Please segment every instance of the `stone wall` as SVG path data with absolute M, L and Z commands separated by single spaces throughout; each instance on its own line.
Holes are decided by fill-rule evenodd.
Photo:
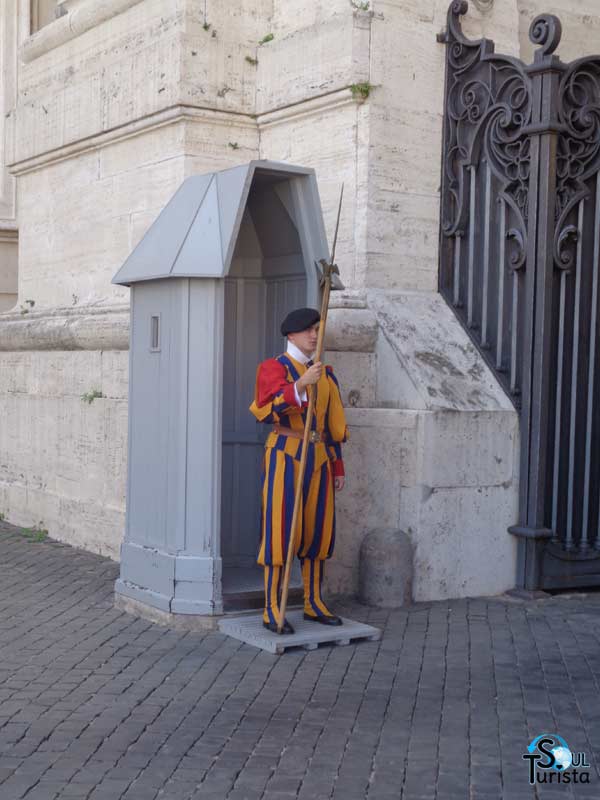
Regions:
M 364 284 L 373 288 L 433 291 L 437 289 L 437 244 L 439 232 L 439 199 L 445 48 L 436 42 L 436 34 L 445 27 L 448 2 L 398 2 L 383 0 L 375 3 L 371 29 L 371 82 L 374 88 L 369 100 L 369 152 L 366 262 L 364 266 Z M 487 36 L 495 40 L 499 51 L 518 54 L 518 18 L 515 0 L 501 0 L 489 14 L 481 15 L 472 4 L 464 24 L 465 32 L 471 38 Z
M 505 530 L 517 514 L 519 437 L 517 415 L 474 346 L 438 293 L 411 293 L 370 290 L 365 296 L 365 308 L 349 315 L 347 308 L 332 309 L 329 360 L 335 365 L 348 413 L 351 440 L 345 447 L 348 474 L 347 491 L 338 504 L 341 531 L 336 543 L 336 555 L 326 569 L 329 589 L 344 592 L 357 585 L 360 543 L 369 531 L 380 528 L 405 531 L 410 537 L 414 550 L 413 599 L 428 600 L 478 594 L 496 594 L 514 586 L 516 542 Z
M 11 113 L 16 101 L 17 73 L 16 55 L 18 32 L 17 0 L 0 0 L 0 82 L 0 312 L 13 308 L 17 301 L 18 241 L 16 214 L 16 192 L 15 179 L 10 175 L 6 166 L 8 160 L 7 149 L 10 143 L 11 129 Z
M 355 592 L 359 543 L 369 529 L 384 526 L 405 529 L 415 544 L 415 598 L 422 599 L 504 591 L 514 580 L 514 540 L 505 532 L 516 516 L 518 427 L 515 413 L 436 292 L 444 47 L 435 41 L 446 20 L 447 0 L 374 0 L 366 10 L 348 0 L 242 0 L 236 3 L 148 0 L 72 0 L 68 13 L 29 37 L 22 0 L 0 2 L 4 59 L 18 48 L 19 80 L 6 69 L 1 87 L 2 165 L 0 227 L 12 232 L 12 255 L 0 266 L 0 303 L 17 305 L 17 311 L 0 315 L 0 450 L 0 509 L 12 523 L 44 525 L 52 535 L 117 559 L 124 526 L 126 434 L 128 290 L 110 284 L 112 276 L 185 177 L 262 157 L 315 166 L 327 229 L 331 240 L 342 181 L 345 194 L 337 257 L 348 292 L 337 300 L 328 345 L 349 405 L 348 487 L 339 498 L 340 535 L 327 580 L 332 591 Z M 471 8 L 463 26 L 468 35 L 494 38 L 498 51 L 526 57 L 528 21 L 546 7 L 542 0 L 497 0 L 489 14 Z M 564 58 L 592 48 L 600 16 L 590 0 L 574 9 L 564 0 L 551 7 L 564 19 Z M 19 217 L 18 300 L 15 296 L 15 180 Z M 103 395 L 88 404 L 80 398 L 95 390 Z
M 18 235 L 16 230 L 5 229 L 0 231 L 0 312 L 10 310 L 15 306 L 17 299 L 18 246 Z
M 570 61 L 580 57 L 600 52 L 600 12 L 596 0 L 579 0 L 575 3 L 565 0 L 518 0 L 520 57 L 529 63 L 533 58 L 533 47 L 528 37 L 529 26 L 534 17 L 541 13 L 554 13 L 560 18 L 562 25 L 562 38 L 557 52 L 563 61 Z
M 0 412 L 3 421 L 0 431 L 0 507 L 10 521 L 23 525 L 41 527 L 60 539 L 115 558 L 118 554 L 122 535 L 125 494 L 127 425 L 127 352 L 73 351 L 31 351 L 27 352 L 0 352 L 0 384 L 2 391 Z M 95 390 L 102 393 L 102 398 L 87 402 L 82 400 L 83 395 L 91 396 Z
M 187 174 L 230 166 L 258 155 L 258 130 L 248 112 L 253 108 L 256 67 L 244 59 L 255 51 L 265 25 L 256 21 L 262 4 L 243 3 L 208 16 L 207 31 L 197 3 L 116 2 L 74 4 L 74 25 L 66 28 L 70 16 L 52 22 L 32 37 L 22 37 L 18 103 L 11 111 L 7 161 L 18 182 L 19 234 L 19 296 L 17 312 L 2 315 L 0 338 L 0 413 L 4 422 L 0 434 L 0 511 L 15 524 L 43 525 L 53 536 L 118 559 L 124 526 L 127 425 L 127 319 L 129 291 L 111 284 L 112 276 Z M 88 405 L 81 396 L 95 392 L 102 394 Z

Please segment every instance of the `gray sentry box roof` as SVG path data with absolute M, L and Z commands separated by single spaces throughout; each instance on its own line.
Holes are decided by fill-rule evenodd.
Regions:
M 227 170 L 187 178 L 113 278 L 112 284 L 130 285 L 136 282 L 171 277 L 223 277 L 228 274 L 253 178 L 304 178 L 295 185 L 297 198 L 293 198 L 289 187 L 279 195 L 291 217 L 297 216 L 292 208 L 294 201 L 302 229 L 299 233 L 306 236 L 318 249 L 327 252 L 327 246 L 314 170 L 272 161 L 255 161 Z
M 237 576 L 255 567 L 260 521 L 260 475 L 264 434 L 250 413 L 257 362 L 284 350 L 278 323 L 291 308 L 320 303 L 315 261 L 329 257 L 314 170 L 270 161 L 253 161 L 240 167 L 186 179 L 117 273 L 112 283 L 131 286 L 128 473 L 126 533 L 121 550 L 121 574 L 116 584 L 116 593 L 166 612 L 207 615 L 222 613 L 222 575 Z

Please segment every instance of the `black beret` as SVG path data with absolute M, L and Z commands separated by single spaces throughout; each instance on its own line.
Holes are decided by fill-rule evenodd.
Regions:
M 292 311 L 286 316 L 281 325 L 281 332 L 283 336 L 293 333 L 300 332 L 312 326 L 316 323 L 320 321 L 320 313 L 316 309 L 310 308 L 300 308 Z

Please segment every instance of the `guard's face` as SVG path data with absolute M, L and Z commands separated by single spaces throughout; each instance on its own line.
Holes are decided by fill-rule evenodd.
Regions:
M 288 336 L 289 340 L 293 342 L 301 351 L 307 355 L 311 355 L 316 351 L 320 321 L 310 327 L 300 332 L 293 333 Z

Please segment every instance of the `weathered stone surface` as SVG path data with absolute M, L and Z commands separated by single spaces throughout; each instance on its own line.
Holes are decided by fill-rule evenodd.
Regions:
M 88 307 L 73 309 L 63 309 L 47 310 L 41 312 L 29 311 L 29 307 L 24 303 L 24 309 L 27 313 L 12 313 L 0 314 L 0 351 L 43 350 L 126 350 L 129 345 L 129 308 L 121 306 L 100 308 Z
M 326 348 L 330 351 L 355 352 L 367 353 L 375 350 L 378 333 L 377 320 L 373 312 L 367 309 L 345 309 L 331 308 L 328 314 L 326 332 Z
M 375 399 L 377 356 L 373 353 L 367 353 L 334 351 L 324 353 L 324 363 L 332 365 L 341 390 L 342 401 L 346 407 L 373 408 L 376 404 Z
M 132 616 L 147 620 L 155 624 L 165 626 L 172 630 L 204 632 L 217 629 L 218 621 L 217 617 L 206 615 L 175 614 L 152 607 L 147 603 L 136 600 L 119 593 L 114 594 L 114 607 Z
M 0 312 L 7 311 L 15 306 L 17 299 L 18 252 L 17 231 L 0 231 Z
M 414 601 L 443 599 L 453 597 L 500 593 L 515 586 L 516 540 L 507 532 L 507 521 L 517 520 L 518 485 L 514 482 L 507 486 L 448 488 L 431 488 L 424 485 L 414 489 L 413 493 L 418 496 L 417 529 L 405 527 L 415 544 L 414 579 Z
M 347 408 L 346 413 L 351 440 L 342 447 L 346 471 L 346 484 L 344 490 L 336 496 L 336 544 L 333 558 L 327 562 L 324 573 L 324 582 L 331 593 L 356 593 L 358 586 L 358 571 L 360 547 L 365 529 L 378 527 L 397 528 L 401 512 L 401 486 L 413 484 L 417 460 L 417 434 L 418 416 L 415 412 L 396 409 L 377 409 Z
M 405 530 L 415 547 L 413 592 L 415 599 L 424 600 L 463 596 L 472 592 L 505 591 L 513 586 L 516 551 L 514 540 L 506 530 L 517 519 L 519 439 L 516 412 L 450 413 L 355 408 L 347 410 L 351 439 L 344 447 L 347 478 L 344 491 L 336 497 L 338 534 L 334 556 L 327 564 L 324 579 L 329 591 L 351 593 L 358 587 L 362 530 L 366 525 Z
M 23 55 L 32 58 L 21 67 L 19 86 L 21 94 L 15 115 L 14 151 L 9 157 L 10 162 L 18 162 L 73 142 L 147 117 L 146 128 L 152 125 L 152 115 L 179 104 L 250 114 L 255 111 L 256 67 L 245 60 L 252 57 L 265 26 L 266 2 L 245 2 L 233 4 L 215 4 L 211 10 L 189 0 L 176 0 L 166 6 L 162 0 L 110 0 L 105 4 L 88 3 L 48 26 L 23 44 Z M 82 24 L 73 32 L 71 22 L 84 19 L 91 29 L 84 31 Z M 65 43 L 58 41 L 68 32 L 78 34 Z M 50 49 L 40 47 L 42 40 L 53 45 Z M 110 15 L 120 5 L 122 13 Z
M 410 604 L 412 600 L 413 562 L 413 547 L 409 536 L 403 531 L 397 529 L 379 528 L 367 533 L 360 547 L 359 600 L 366 605 L 387 608 L 397 608 Z
M 585 55 L 593 54 L 598 52 L 598 38 L 600 34 L 600 16 L 597 3 L 592 0 L 580 0 L 576 4 L 567 0 L 556 0 L 550 6 L 539 0 L 518 0 L 519 14 L 519 33 L 520 57 L 528 62 L 532 61 L 534 48 L 529 39 L 528 33 L 530 24 L 533 18 L 539 14 L 551 11 L 559 16 L 562 24 L 562 35 L 559 50 L 560 56 L 563 61 L 573 60 Z
M 438 202 L 445 60 L 445 48 L 435 42 L 435 35 L 445 26 L 448 3 L 434 0 L 382 0 L 373 6 L 370 47 L 371 59 L 370 82 L 374 87 L 369 97 L 369 144 L 368 199 L 361 209 L 367 216 L 366 268 L 364 274 L 364 285 L 385 289 L 436 291 L 437 285 L 439 220 Z M 476 39 L 486 36 L 495 40 L 497 51 L 518 55 L 519 18 L 516 0 L 497 0 L 489 13 L 481 14 L 472 2 L 464 22 L 465 35 Z
M 433 414 L 423 414 L 422 419 L 420 449 L 422 453 L 420 479 L 425 485 L 438 488 L 492 486 L 507 486 L 515 483 L 518 448 L 518 416 L 512 411 L 465 412 L 440 412 Z
M 456 411 L 493 410 L 512 411 L 513 407 L 474 346 L 441 296 L 435 293 L 405 293 L 369 292 L 369 303 L 376 313 L 379 325 L 396 356 L 406 380 L 423 402 L 428 410 L 452 410 Z
M 345 6 L 344 12 L 324 21 L 320 20 L 312 25 L 296 27 L 284 35 L 276 35 L 273 41 L 257 50 L 258 65 L 257 113 L 264 113 L 347 87 L 351 84 L 366 82 L 369 78 L 369 53 L 370 15 L 352 15 Z M 314 47 L 319 47 L 318 58 Z
M 29 526 L 41 523 L 54 537 L 114 558 L 118 557 L 124 523 L 127 427 L 127 351 L 108 353 L 85 351 L 0 352 L 0 415 L 4 423 L 0 427 L 0 510 L 10 521 Z M 81 399 L 83 395 L 91 396 L 95 391 L 103 394 L 89 403 Z M 103 377 L 109 370 L 111 378 L 104 384 Z
M 344 196 L 336 252 L 336 261 L 340 269 L 341 280 L 348 289 L 363 287 L 366 262 L 366 249 L 368 188 L 369 116 L 368 104 L 353 99 L 351 92 L 346 89 L 278 111 L 266 113 L 258 117 L 260 136 L 260 157 L 309 165 L 316 170 L 327 235 L 330 246 L 333 241 L 342 182 L 344 186 Z
M 49 24 L 28 39 L 24 44 L 21 50 L 21 58 L 26 63 L 36 58 L 103 23 L 124 12 L 142 0 L 107 0 L 99 6 L 95 6 L 89 3 L 63 0 L 62 4 L 69 14 L 56 20 L 54 24 Z
M 442 299 L 431 293 L 388 293 L 368 291 L 368 299 L 379 325 L 376 350 L 376 404 L 390 409 L 348 409 L 350 440 L 344 447 L 347 475 L 346 487 L 337 499 L 339 531 L 334 558 L 327 566 L 324 579 L 332 591 L 351 591 L 359 576 L 353 564 L 360 563 L 359 550 L 362 535 L 358 523 L 407 531 L 415 547 L 413 594 L 421 600 L 468 595 L 473 587 L 493 586 L 495 591 L 505 591 L 514 583 L 515 546 L 506 529 L 516 521 L 518 493 L 518 463 L 519 443 L 517 414 Z M 346 310 L 349 319 L 358 311 Z M 484 555 L 486 543 L 491 549 Z
M 329 309 L 363 309 L 367 308 L 367 296 L 365 291 L 360 289 L 346 289 L 339 291 L 334 291 L 330 294 Z

